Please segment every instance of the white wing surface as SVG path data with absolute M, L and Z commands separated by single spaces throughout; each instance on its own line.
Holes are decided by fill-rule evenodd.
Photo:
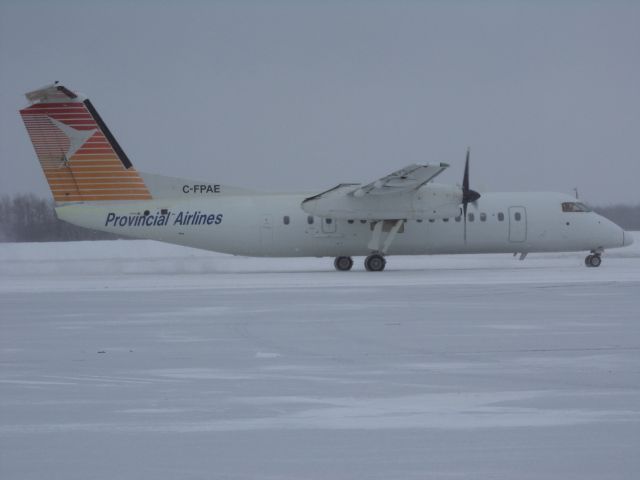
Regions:
M 302 209 L 311 215 L 340 219 L 381 220 L 391 220 L 421 218 L 443 218 L 455 216 L 459 213 L 459 206 L 461 199 L 461 189 L 455 186 L 430 184 L 423 188 L 422 187 L 447 168 L 449 164 L 442 163 L 431 165 L 410 165 L 366 185 L 356 184 L 341 184 L 329 190 L 304 200 L 301 205 Z
M 357 188 L 350 192 L 353 196 L 360 197 L 367 195 L 381 195 L 403 193 L 416 190 L 444 171 L 449 165 L 444 163 L 433 165 L 423 165 L 413 164 L 396 171 L 371 183 Z

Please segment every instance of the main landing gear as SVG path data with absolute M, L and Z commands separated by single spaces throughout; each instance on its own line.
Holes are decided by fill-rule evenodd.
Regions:
M 364 264 L 367 271 L 383 271 L 386 265 L 386 260 L 382 255 L 373 253 L 366 257 Z
M 601 254 L 599 253 L 595 253 L 588 255 L 585 259 L 585 265 L 588 267 L 592 268 L 598 267 L 600 266 L 602 261 L 601 258 Z
M 395 220 L 381 220 L 371 222 L 372 236 L 367 246 L 373 253 L 369 254 L 365 259 L 364 264 L 366 271 L 380 271 L 384 270 L 386 263 L 384 256 L 395 239 L 397 234 L 404 231 L 405 219 L 399 219 Z M 347 271 L 351 269 L 353 265 L 353 261 L 351 257 L 343 256 L 337 256 L 334 261 L 335 269 L 341 271 Z
M 339 256 L 335 258 L 334 262 L 334 266 L 336 270 L 341 271 L 350 271 L 353 265 L 353 261 L 351 257 L 345 256 Z
M 377 254 L 371 254 L 365 258 L 364 264 L 366 271 L 380 271 L 384 270 L 386 263 L 384 256 Z M 348 271 L 352 269 L 354 263 L 352 258 L 347 256 L 337 256 L 334 261 L 334 266 L 336 270 L 341 271 Z

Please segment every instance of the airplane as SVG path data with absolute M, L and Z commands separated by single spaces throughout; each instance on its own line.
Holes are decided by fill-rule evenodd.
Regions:
M 267 193 L 199 180 L 191 180 L 138 172 L 89 99 L 56 82 L 26 94 L 29 105 L 20 112 L 55 201 L 57 217 L 76 225 L 128 237 L 149 239 L 236 255 L 264 257 L 334 257 L 334 268 L 339 271 L 352 270 L 354 256 L 363 256 L 366 271 L 383 271 L 388 256 L 481 253 L 510 253 L 523 259 L 530 253 L 588 251 L 585 262 L 586 267 L 599 267 L 605 249 L 623 247 L 633 243 L 632 235 L 569 195 L 545 192 L 480 193 L 470 188 L 468 149 L 461 186 L 433 183 L 434 179 L 450 166 L 445 163 L 409 165 L 370 183 L 342 183 L 322 193 Z

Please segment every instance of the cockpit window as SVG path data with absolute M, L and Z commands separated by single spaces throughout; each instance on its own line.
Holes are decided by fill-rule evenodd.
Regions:
M 562 203 L 562 211 L 565 212 L 589 212 L 591 211 L 589 207 L 588 208 L 585 204 L 578 202 L 566 202 Z

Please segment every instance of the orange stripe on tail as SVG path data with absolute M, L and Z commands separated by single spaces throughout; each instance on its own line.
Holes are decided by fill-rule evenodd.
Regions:
M 53 85 L 26 94 L 32 105 L 20 111 L 25 125 L 56 202 L 135 200 L 150 200 L 151 195 L 140 176 L 89 100 L 83 98 L 61 86 Z

